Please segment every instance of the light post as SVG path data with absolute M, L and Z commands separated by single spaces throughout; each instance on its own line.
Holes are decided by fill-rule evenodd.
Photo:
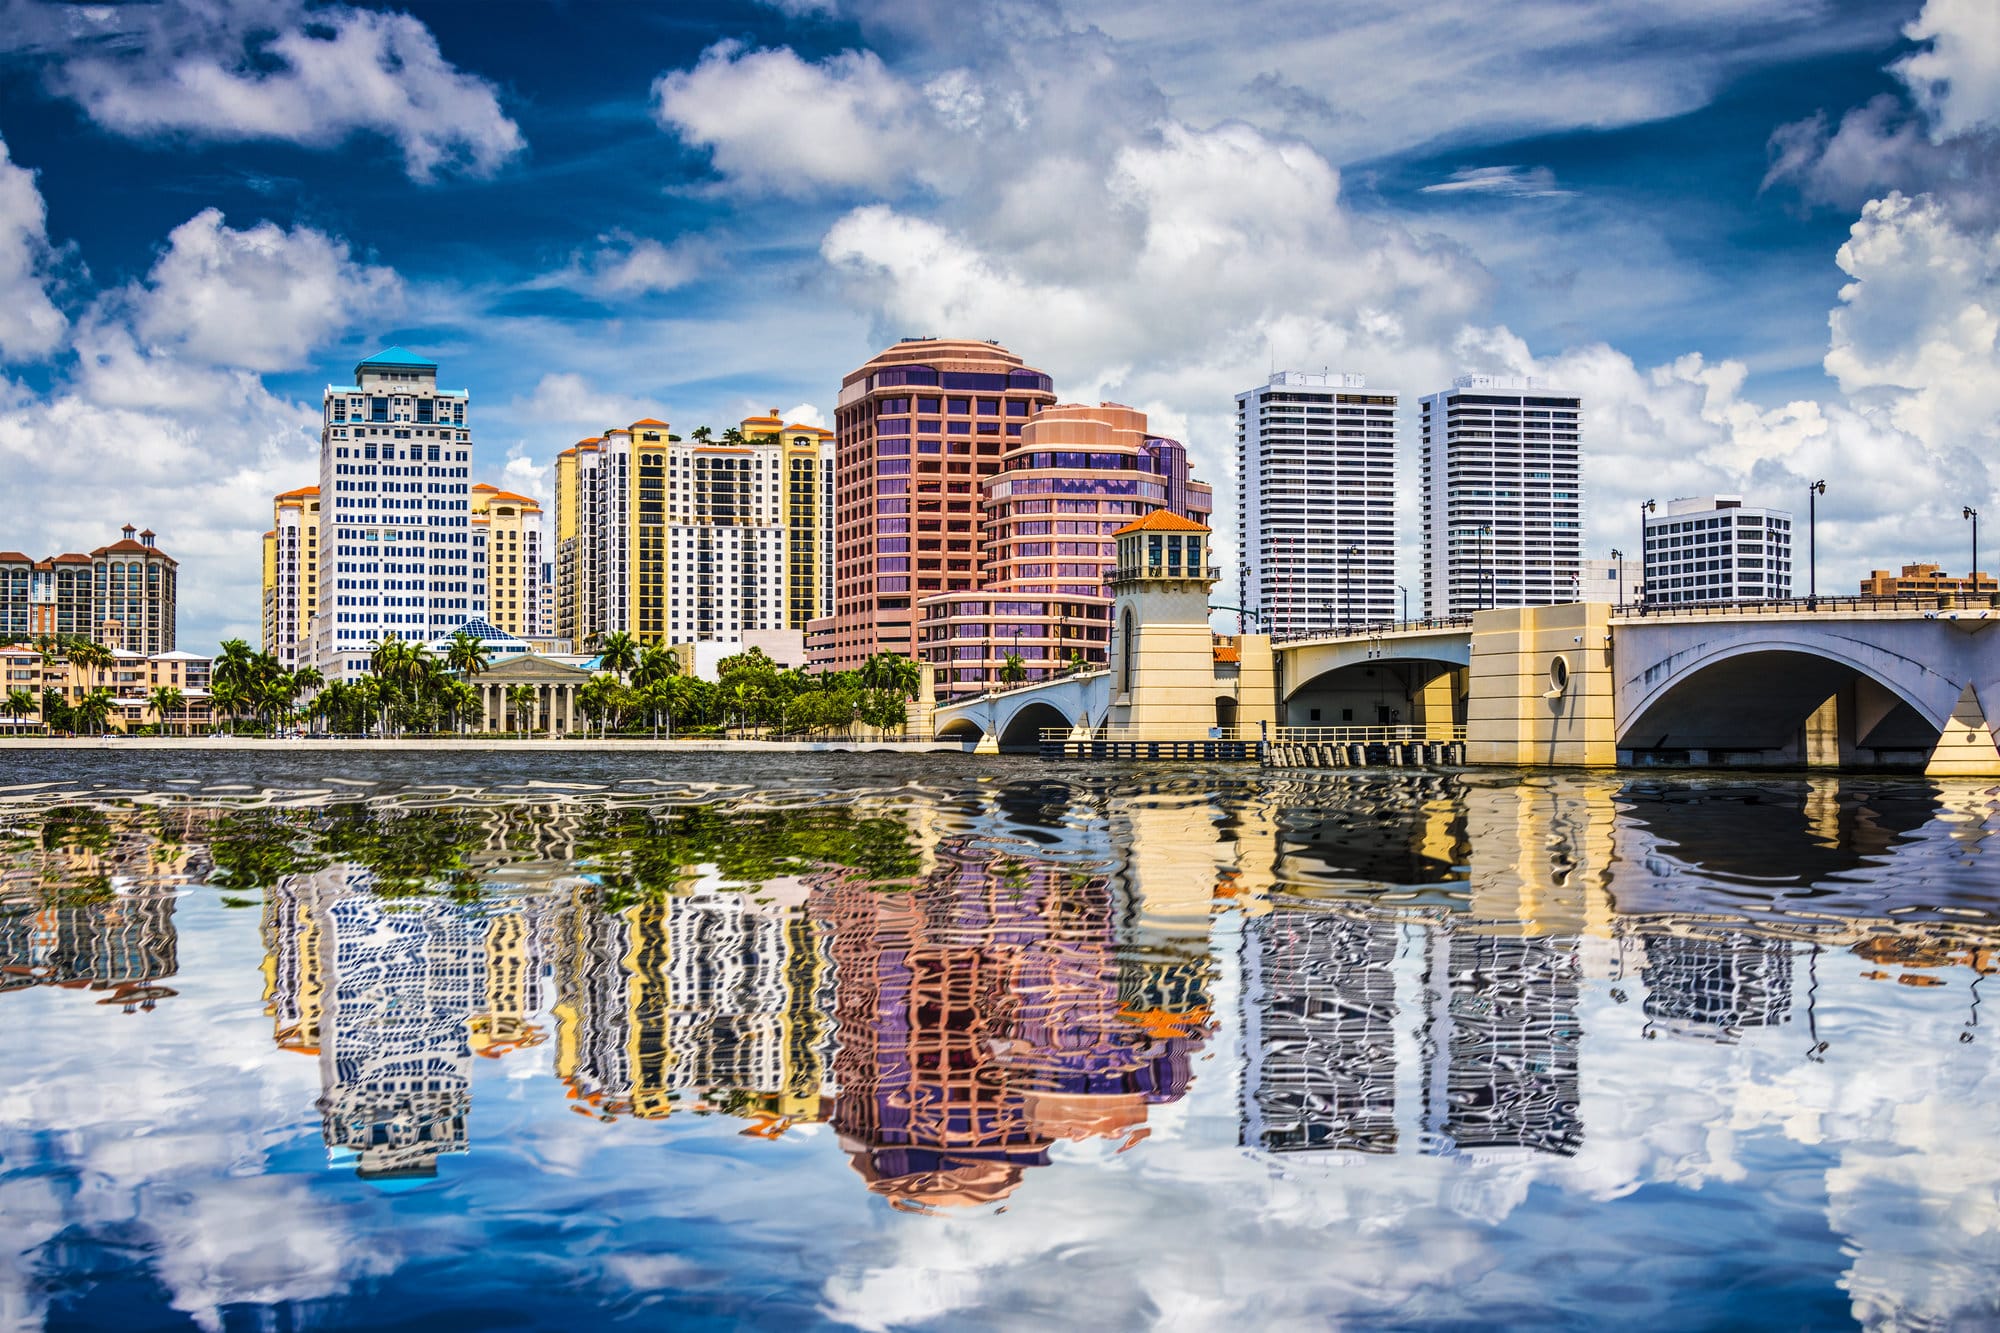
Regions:
M 1649 566 L 1649 554 L 1650 542 L 1646 527 L 1646 519 L 1649 514 L 1656 511 L 1656 499 L 1650 498 L 1640 505 L 1641 532 L 1641 578 L 1637 594 L 1642 607 L 1650 600 L 1649 596 L 1651 589 Z
M 1826 482 L 1822 479 L 1809 484 L 1809 589 L 1808 610 L 1816 610 L 1816 499 L 1825 493 Z
M 1623 602 L 1623 565 L 1624 553 L 1617 548 L 1612 548 L 1610 553 L 1614 563 L 1614 572 L 1617 582 L 1617 603 L 1622 606 Z
M 1409 622 L 1408 607 L 1408 590 L 1405 585 L 1397 584 L 1397 589 L 1401 597 L 1402 622 L 1406 624 Z
M 1962 517 L 1971 521 L 1972 527 L 1972 561 L 1968 579 L 1971 593 L 1976 596 L 1980 594 L 1977 565 L 1978 539 L 1978 523 L 1979 513 L 1976 508 L 1966 505 L 1963 509 Z

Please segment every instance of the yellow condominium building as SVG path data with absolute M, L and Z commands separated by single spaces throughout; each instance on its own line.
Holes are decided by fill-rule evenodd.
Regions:
M 739 642 L 750 632 L 798 630 L 830 608 L 831 433 L 815 427 L 785 424 L 777 414 L 749 418 L 715 439 L 704 429 L 682 440 L 663 421 L 644 419 L 583 441 L 558 457 L 556 468 L 556 635 L 583 647 L 617 630 L 646 643 Z
M 313 616 L 317 610 L 320 498 L 319 486 L 307 486 L 276 495 L 273 502 L 273 528 L 264 535 L 262 609 L 262 649 L 278 658 L 285 669 L 294 670 L 309 660 Z
M 541 598 L 540 585 L 543 557 L 542 510 L 538 500 L 482 483 L 470 488 L 471 518 L 477 550 L 477 533 L 486 532 L 487 574 L 487 622 L 518 638 L 543 637 L 549 629 L 541 623 Z

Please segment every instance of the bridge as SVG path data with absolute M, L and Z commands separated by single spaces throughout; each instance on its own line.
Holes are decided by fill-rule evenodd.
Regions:
M 938 704 L 933 713 L 933 733 L 937 739 L 967 741 L 983 752 L 1022 751 L 1037 749 L 1043 732 L 1057 729 L 1087 737 L 1105 726 L 1111 703 L 1110 672 L 1101 668 L 995 690 Z
M 1600 603 L 1484 611 L 1470 617 L 1403 623 L 1277 642 L 1242 639 L 1243 664 L 1267 643 L 1271 666 L 1264 674 L 1215 662 L 1203 683 L 1184 644 L 1173 672 L 1160 672 L 1183 706 L 1176 725 L 1186 737 L 1239 734 L 1277 742 L 1391 726 L 1464 736 L 1467 761 L 1488 764 L 1917 767 L 1939 775 L 2000 776 L 2000 755 L 1986 711 L 2000 701 L 2000 608 L 1960 608 L 1912 599 L 1824 598 L 1811 601 L 1722 604 L 1640 613 Z M 955 701 L 936 710 L 936 733 L 1002 749 L 1028 749 L 1059 728 L 1078 738 L 1141 734 L 1118 715 L 1146 692 L 1143 672 L 1135 691 L 1114 643 L 1114 667 Z M 1114 670 L 1127 689 L 1113 693 Z

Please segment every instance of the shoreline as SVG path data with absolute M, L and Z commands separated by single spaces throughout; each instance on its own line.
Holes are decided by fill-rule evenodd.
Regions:
M 642 738 L 571 740 L 466 737 L 444 738 L 367 739 L 234 737 L 112 737 L 19 737 L 0 740 L 0 758 L 11 752 L 87 751 L 213 752 L 254 751 L 281 753 L 381 751 L 587 753 L 648 752 L 883 753 L 940 754 L 969 752 L 970 746 L 958 741 L 777 741 L 707 738 L 686 740 Z

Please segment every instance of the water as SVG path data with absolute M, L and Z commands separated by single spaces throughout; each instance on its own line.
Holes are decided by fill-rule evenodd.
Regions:
M 1972 1327 L 2000 1323 L 2000 1091 L 1992 972 L 2000 966 L 2000 788 L 1903 780 L 1348 774 L 1291 779 L 1240 768 L 1156 770 L 882 756 L 533 757 L 173 756 L 8 756 L 0 772 L 0 1326 L 158 1328 L 721 1326 L 981 1327 L 1584 1326 Z

